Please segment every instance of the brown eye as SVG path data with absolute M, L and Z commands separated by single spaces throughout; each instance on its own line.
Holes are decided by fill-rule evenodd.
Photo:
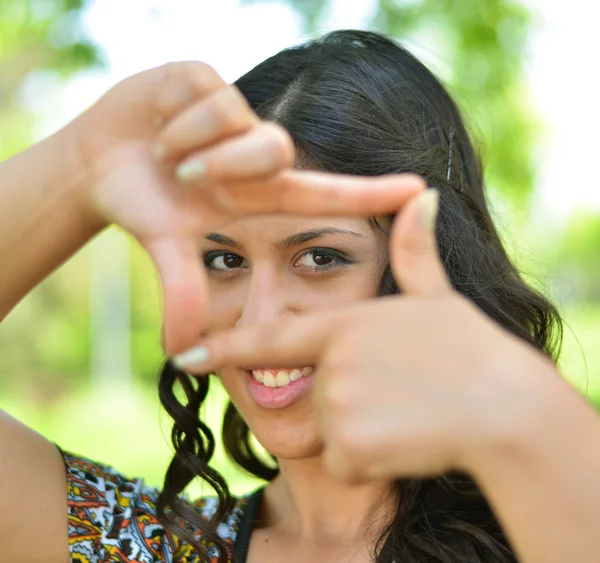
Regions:
M 331 249 L 313 249 L 306 252 L 297 260 L 296 265 L 316 272 L 323 272 L 340 267 L 344 267 L 351 263 L 349 259 L 340 253 Z
M 205 255 L 205 264 L 208 270 L 226 271 L 244 267 L 245 266 L 245 262 L 244 258 L 234 253 L 220 252 L 213 252 Z
M 312 255 L 312 259 L 315 265 L 320 266 L 324 266 L 330 264 L 334 258 L 330 255 L 324 254 L 325 253 L 314 252 Z
M 244 261 L 241 257 L 235 254 L 227 254 L 223 256 L 223 262 L 227 268 L 237 268 L 242 266 Z

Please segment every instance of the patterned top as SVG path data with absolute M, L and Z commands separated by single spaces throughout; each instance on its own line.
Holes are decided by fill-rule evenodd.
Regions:
M 141 480 L 129 480 L 111 468 L 62 451 L 67 471 L 68 497 L 69 546 L 72 563 L 200 563 L 200 558 L 190 545 L 183 542 L 165 530 L 156 517 L 156 502 L 159 490 L 145 486 Z M 232 512 L 218 527 L 218 532 L 225 541 L 233 546 L 247 503 L 247 496 L 238 499 Z M 202 498 L 192 503 L 207 520 L 216 512 L 217 498 Z M 204 542 L 213 563 L 217 561 L 215 546 Z

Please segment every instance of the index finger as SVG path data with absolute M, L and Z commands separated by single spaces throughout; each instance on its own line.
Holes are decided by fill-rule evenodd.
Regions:
M 208 306 L 208 288 L 197 253 L 197 249 L 193 241 L 175 237 L 141 241 L 153 260 L 161 281 L 164 298 L 164 346 L 167 352 L 173 353 L 184 350 L 192 344 L 203 330 Z
M 248 369 L 286 368 L 311 365 L 316 365 L 328 347 L 332 338 L 340 329 L 344 311 L 338 310 L 300 316 L 271 323 L 262 323 L 224 331 L 210 335 L 198 346 L 174 357 L 173 362 L 179 368 L 189 372 L 205 373 L 217 370 L 225 366 L 233 366 Z
M 286 170 L 273 177 L 253 181 L 228 184 L 224 188 L 235 208 L 228 211 L 241 215 L 256 213 L 288 213 L 304 215 L 326 215 L 365 216 L 395 212 L 414 196 L 426 188 L 425 180 L 415 174 L 401 174 L 371 177 L 345 175 L 326 172 L 302 170 Z
M 197 61 L 168 62 L 160 67 L 160 72 L 157 76 L 160 83 L 156 92 L 154 103 L 159 119 L 163 122 L 169 121 L 190 105 L 222 88 L 227 88 L 227 84 L 214 68 L 205 63 Z
M 368 177 L 333 174 L 311 171 L 299 171 L 294 174 L 290 174 L 282 190 L 280 211 L 287 213 L 321 213 L 329 215 L 349 214 L 354 215 L 370 215 L 396 211 L 415 195 L 426 188 L 425 181 L 417 175 L 408 174 Z

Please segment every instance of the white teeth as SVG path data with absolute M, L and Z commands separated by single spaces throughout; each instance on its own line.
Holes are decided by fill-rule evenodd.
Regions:
M 290 375 L 286 372 L 282 370 L 280 370 L 277 374 L 275 379 L 277 387 L 282 387 L 290 383 Z
M 314 369 L 310 367 L 306 367 L 302 369 L 294 369 L 290 372 L 289 370 L 278 370 L 275 375 L 271 370 L 252 370 L 252 374 L 255 379 L 267 387 L 283 387 L 287 385 L 291 382 L 296 381 L 304 377 L 313 373 Z
M 264 373 L 264 377 L 263 384 L 268 387 L 276 387 L 276 383 L 275 378 L 271 372 L 268 371 Z

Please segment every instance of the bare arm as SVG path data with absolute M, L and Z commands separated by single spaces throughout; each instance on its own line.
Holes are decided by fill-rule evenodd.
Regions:
M 520 435 L 498 451 L 496 455 L 483 456 L 476 464 L 475 476 L 503 525 L 522 563 L 596 563 L 600 558 L 600 419 L 591 406 L 563 381 L 556 380 L 555 393 L 550 393 L 543 400 L 546 406 L 542 415 L 531 425 L 518 429 Z
M 78 152 L 72 129 L 67 128 L 26 151 L 0 164 L 0 321 L 35 286 L 102 229 L 102 223 L 86 212 L 82 196 L 83 169 L 78 159 Z M 2 485 L 2 503 L 0 513 L 0 561 L 43 563 L 60 563 L 68 561 L 65 480 L 64 466 L 58 450 L 41 436 L 21 424 L 0 410 L 0 473 Z
M 73 124 L 24 152 L 0 164 L 0 321 L 34 287 L 103 228 L 102 222 L 87 211 L 83 188 L 84 175 Z M 0 472 L 1 492 L 0 521 L 0 561 L 43 563 L 60 563 L 68 561 L 65 470 L 61 456 L 56 447 L 41 436 L 0 410 Z
M 5 413 L 0 408 L 0 476 L 1 480 L 0 541 L 0 561 L 19 563 L 65 563 L 69 561 L 67 535 L 67 512 L 65 467 L 58 449 L 44 438 Z
M 68 127 L 24 152 L 0 164 L 0 322 L 27 293 L 80 248 L 104 226 L 98 217 L 93 217 L 84 204 L 82 184 L 84 172 L 72 126 Z

